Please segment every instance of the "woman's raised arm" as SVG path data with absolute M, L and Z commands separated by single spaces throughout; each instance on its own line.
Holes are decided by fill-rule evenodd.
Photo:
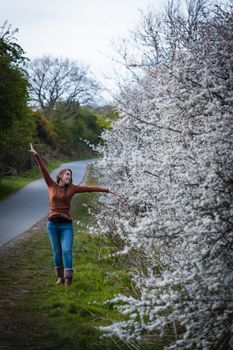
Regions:
M 54 182 L 50 176 L 48 171 L 43 161 L 33 146 L 31 142 L 30 144 L 30 148 L 29 152 L 31 152 L 32 153 L 41 172 L 47 185 L 48 186 L 49 186 L 54 183 Z

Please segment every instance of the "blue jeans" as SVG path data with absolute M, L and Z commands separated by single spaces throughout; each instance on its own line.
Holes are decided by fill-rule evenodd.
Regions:
M 72 256 L 73 234 L 73 227 L 72 223 L 55 223 L 48 221 L 47 226 L 48 234 L 52 249 L 55 267 L 63 267 L 68 269 L 72 269 Z

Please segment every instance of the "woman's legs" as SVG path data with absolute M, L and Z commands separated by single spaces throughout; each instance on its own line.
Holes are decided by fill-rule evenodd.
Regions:
M 60 239 L 62 248 L 64 267 L 66 269 L 71 269 L 72 271 L 72 256 L 73 236 L 73 228 L 72 224 L 68 224 L 70 223 L 66 224 L 59 224 L 61 225 L 60 230 Z
M 72 267 L 72 257 L 73 235 L 73 227 L 71 223 L 65 224 L 60 224 L 48 222 L 47 227 L 48 231 L 48 235 L 51 243 L 56 273 L 59 278 L 56 284 L 61 284 L 65 283 L 67 286 L 71 285 L 73 272 Z
M 59 224 L 58 224 L 48 221 L 47 226 L 48 234 L 52 249 L 54 262 L 55 268 L 62 268 L 63 266 L 62 251 L 62 247 L 61 243 L 60 236 Z
M 71 285 L 72 281 L 73 274 L 72 265 L 72 256 L 73 236 L 73 228 L 72 224 L 65 224 L 61 232 L 61 240 L 63 256 L 64 266 L 64 272 L 65 284 L 68 288 Z

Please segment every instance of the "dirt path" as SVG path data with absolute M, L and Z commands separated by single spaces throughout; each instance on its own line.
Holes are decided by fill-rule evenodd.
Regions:
M 14 335 L 22 321 L 24 315 L 18 313 L 16 306 L 24 299 L 27 293 L 33 293 L 35 287 L 34 278 L 36 278 L 35 272 L 32 271 L 27 264 L 23 265 L 22 262 L 22 256 L 27 256 L 26 261 L 29 259 L 29 255 L 34 253 L 33 252 L 30 244 L 34 245 L 36 241 L 40 240 L 42 235 L 45 234 L 45 230 L 46 218 L 44 218 L 36 223 L 33 227 L 17 237 L 4 246 L 0 248 L 0 286 L 1 284 L 0 293 L 0 349 L 5 350 L 20 349 L 17 347 L 12 347 L 9 342 L 9 341 Z

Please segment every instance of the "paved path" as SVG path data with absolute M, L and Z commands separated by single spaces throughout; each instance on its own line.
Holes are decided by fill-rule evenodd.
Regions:
M 2 246 L 20 234 L 31 228 L 35 223 L 47 215 L 48 211 L 48 196 L 47 187 L 43 179 L 40 179 L 32 182 L 0 202 L 0 246 Z M 60 168 L 71 168 L 73 173 L 73 183 L 78 184 L 82 182 L 84 178 L 87 169 L 87 165 L 92 162 L 89 160 L 82 161 L 79 161 L 62 164 Z M 51 173 L 53 179 L 55 180 L 55 176 L 58 170 L 58 168 Z

